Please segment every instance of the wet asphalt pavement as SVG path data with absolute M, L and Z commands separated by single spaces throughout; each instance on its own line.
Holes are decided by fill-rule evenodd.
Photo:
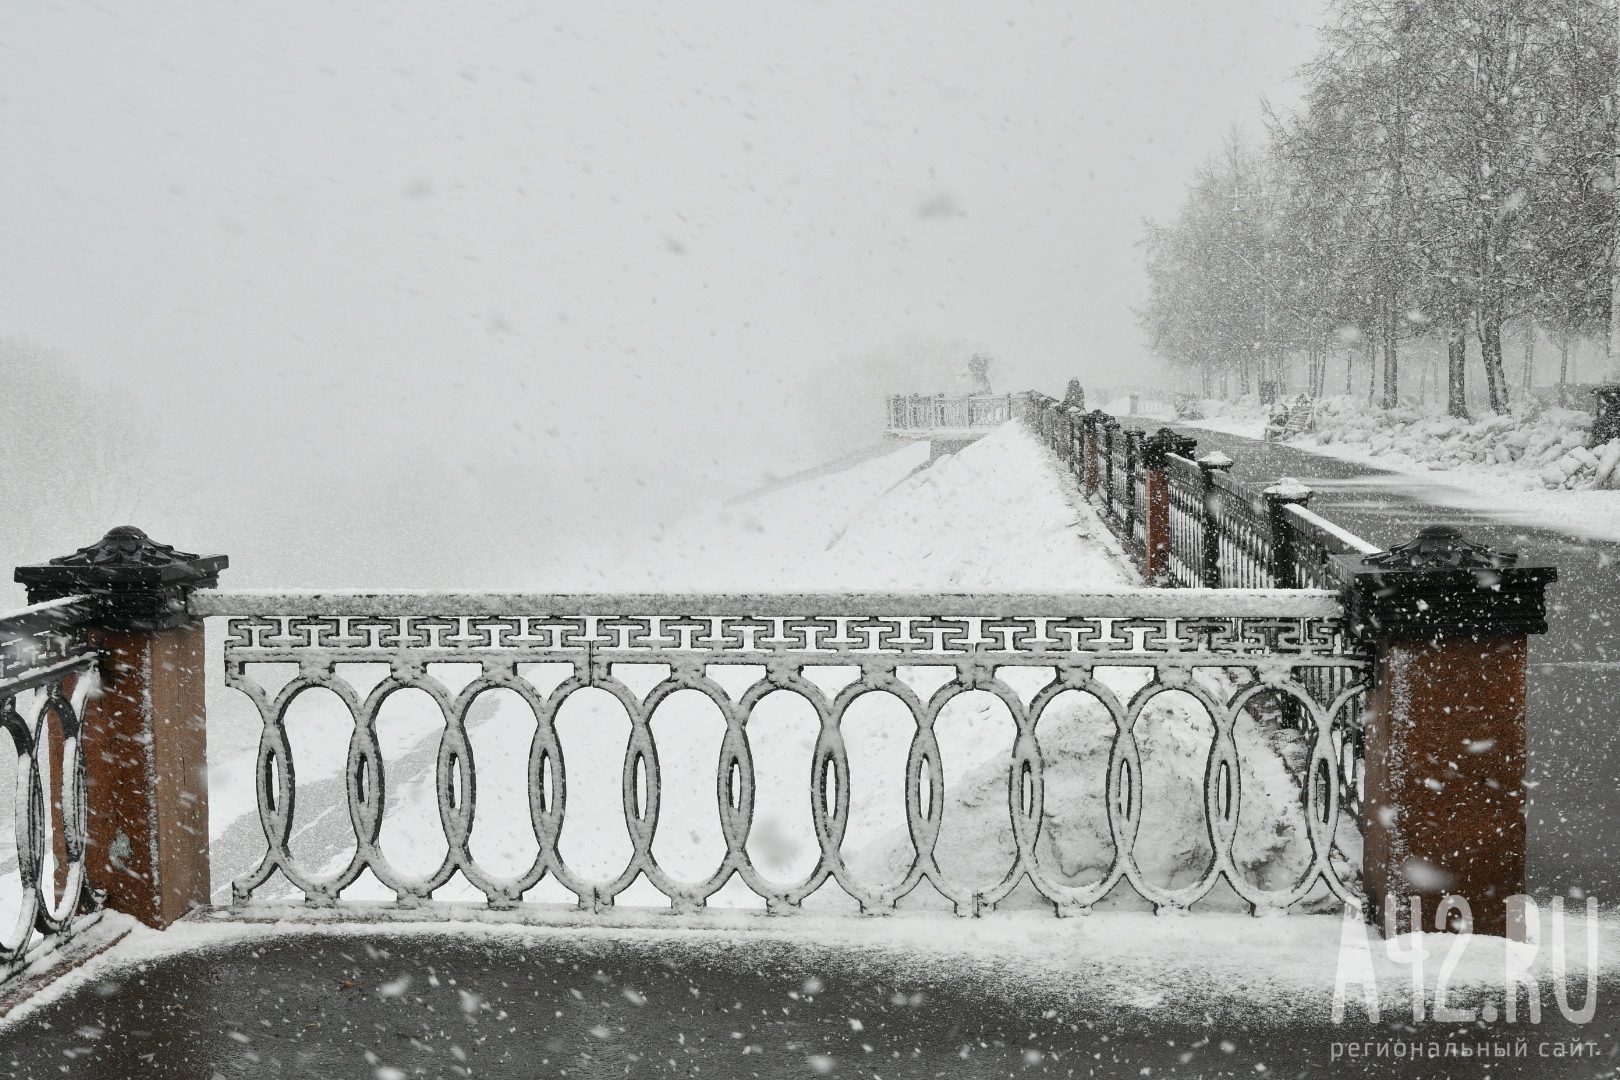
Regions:
M 388 1080 L 410 1077 L 920 1077 L 1593 1076 L 1614 1076 L 1620 1027 L 1599 1018 L 1582 1028 L 1565 1023 L 1549 999 L 1542 1025 L 1463 1025 L 1383 1023 L 1245 1015 L 1228 1001 L 1215 1015 L 1187 1001 L 1148 1011 L 1089 999 L 1083 984 L 1054 997 L 987 990 L 967 973 L 923 978 L 849 950 L 831 954 L 758 939 L 733 949 L 630 940 L 495 941 L 451 935 L 390 936 L 385 928 L 372 935 L 288 934 L 156 962 L 86 986 L 0 1033 L 0 1077 L 347 1077 Z M 1368 1045 L 1504 1047 L 1504 1057 L 1423 1061 L 1347 1058 L 1344 1043 Z M 1581 1043 L 1581 1058 L 1550 1056 L 1573 1042 Z M 1526 1057 L 1510 1057 L 1515 1040 L 1525 1041 Z M 1612 1000 L 1616 987 L 1604 986 L 1599 1001 Z
M 1528 880 L 1532 892 L 1594 894 L 1606 906 L 1620 905 L 1620 619 L 1620 544 L 1582 539 L 1559 530 L 1555 521 L 1539 529 L 1500 523 L 1484 512 L 1444 506 L 1445 494 L 1410 478 L 1292 448 L 1190 427 L 1184 432 L 1198 440 L 1198 454 L 1220 449 L 1234 459 L 1234 478 L 1260 484 L 1289 475 L 1315 488 L 1311 509 L 1384 548 L 1410 540 L 1424 524 L 1455 524 L 1469 540 L 1558 566 L 1559 581 L 1549 588 L 1549 633 L 1531 639 L 1528 743 L 1530 774 Z

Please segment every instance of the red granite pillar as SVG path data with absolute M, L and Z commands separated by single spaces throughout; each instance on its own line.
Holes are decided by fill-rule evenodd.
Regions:
M 227 562 L 224 556 L 198 557 L 153 542 L 137 529 L 121 526 L 93 546 L 46 565 L 17 568 L 16 579 L 28 587 L 30 603 L 84 594 L 95 600 L 96 620 L 88 635 L 100 654 L 100 690 L 85 703 L 83 743 L 87 776 L 88 872 L 92 886 L 105 891 L 107 906 L 161 929 L 210 899 L 203 625 L 186 614 L 186 598 L 193 589 L 213 586 Z

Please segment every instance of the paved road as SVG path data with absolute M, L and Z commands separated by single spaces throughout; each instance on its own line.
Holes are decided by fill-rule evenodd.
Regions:
M 305 1077 L 404 1080 L 408 1077 L 870 1077 L 884 1078 L 1027 1076 L 1087 1077 L 1426 1076 L 1593 1076 L 1620 1054 L 1610 1002 L 1616 987 L 1600 987 L 1598 1020 L 1578 1028 L 1565 1022 L 1549 999 L 1538 1026 L 1424 1024 L 1416 1033 L 1396 1015 L 1375 1026 L 1356 1013 L 1340 1028 L 1321 1017 L 1245 1015 L 1240 1002 L 1203 1006 L 1167 984 L 1172 1000 L 1154 1009 L 1095 1000 L 1081 984 L 1044 999 L 1033 992 L 990 992 L 971 971 L 909 972 L 855 950 L 817 951 L 757 938 L 726 946 L 558 936 L 539 942 L 503 937 L 391 935 L 288 934 L 155 962 L 47 1005 L 12 1029 L 0 1030 L 0 1075 L 19 1078 L 102 1077 Z M 1481 1063 L 1334 1059 L 1332 1045 L 1352 1039 L 1467 1045 L 1514 1042 L 1527 1040 L 1529 1056 Z M 1553 1041 L 1592 1041 L 1597 1060 L 1542 1057 L 1539 1050 Z
M 1532 889 L 1566 893 L 1574 888 L 1595 895 L 1606 904 L 1620 903 L 1620 629 L 1620 544 L 1582 539 L 1556 529 L 1504 524 L 1484 512 L 1447 506 L 1445 493 L 1410 477 L 1238 436 L 1190 428 L 1184 431 L 1199 441 L 1199 453 L 1220 449 L 1235 460 L 1234 477 L 1248 482 L 1268 482 L 1284 475 L 1299 478 L 1317 490 L 1311 509 L 1383 547 L 1403 543 L 1425 524 L 1452 523 L 1473 541 L 1557 565 L 1560 581 L 1550 589 L 1549 634 L 1531 640 L 1530 716 L 1528 734 L 1531 780 L 1528 878 Z

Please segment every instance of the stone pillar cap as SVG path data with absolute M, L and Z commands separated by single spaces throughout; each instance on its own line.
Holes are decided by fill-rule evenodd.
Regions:
M 1225 469 L 1234 466 L 1234 460 L 1219 449 L 1199 456 L 1195 462 L 1205 469 Z
M 1283 477 L 1263 490 L 1263 494 L 1275 501 L 1283 502 L 1304 503 L 1314 494 L 1313 489 L 1295 478 Z

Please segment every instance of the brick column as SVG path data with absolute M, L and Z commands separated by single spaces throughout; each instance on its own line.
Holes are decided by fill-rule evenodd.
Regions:
M 1128 549 L 1133 540 L 1136 522 L 1142 511 L 1136 491 L 1135 479 L 1141 466 L 1141 447 L 1145 432 L 1139 429 L 1125 429 L 1125 480 L 1123 491 L 1126 506 L 1124 518 L 1124 538 Z
M 1195 440 L 1179 435 L 1168 428 L 1162 428 L 1144 441 L 1141 449 L 1145 480 L 1144 533 L 1144 577 L 1148 584 L 1160 587 L 1173 587 L 1170 565 L 1171 546 L 1170 483 L 1167 458 L 1171 453 L 1190 458 L 1196 447 Z
M 1365 822 L 1363 879 L 1372 917 L 1380 921 L 1387 905 L 1393 917 L 1386 926 L 1399 933 L 1403 897 L 1419 895 L 1426 929 L 1431 929 L 1443 897 L 1457 894 L 1469 901 L 1476 933 L 1504 936 L 1508 928 L 1506 898 L 1524 892 L 1527 637 L 1546 631 L 1544 590 L 1557 576 L 1555 567 L 1521 563 L 1516 556 L 1472 545 L 1449 526 L 1430 526 L 1409 544 L 1367 557 L 1335 556 L 1346 591 L 1351 632 L 1372 646 L 1376 660 L 1365 714 Z
M 1088 500 L 1094 497 L 1099 485 L 1099 431 L 1106 415 L 1099 410 L 1094 410 L 1084 416 L 1084 444 L 1083 448 L 1084 470 L 1084 491 Z
M 96 620 L 88 636 L 101 653 L 100 690 L 87 700 L 84 718 L 88 797 L 88 873 L 94 886 L 107 892 L 107 906 L 161 929 L 210 900 L 210 882 L 204 693 L 204 633 L 202 623 L 187 616 L 186 597 L 195 589 L 215 586 L 225 556 L 197 557 L 153 542 L 137 528 L 116 527 L 96 544 L 45 565 L 17 568 L 14 578 L 27 587 L 30 604 L 71 595 L 90 595 L 96 603 Z

